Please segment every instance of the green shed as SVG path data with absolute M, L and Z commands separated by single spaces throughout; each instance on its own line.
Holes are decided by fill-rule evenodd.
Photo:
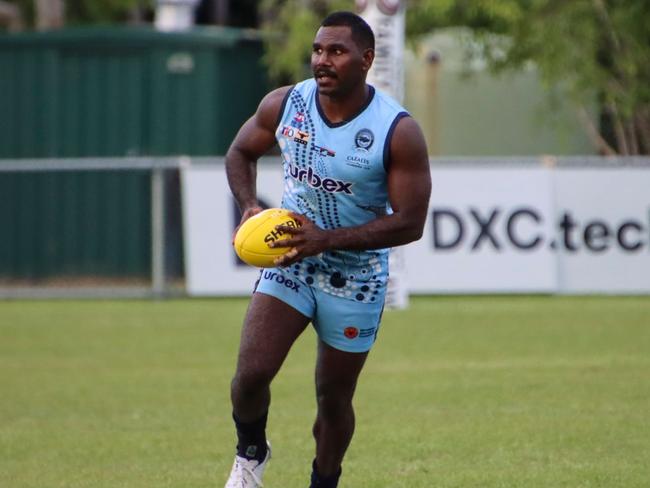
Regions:
M 80 28 L 44 33 L 7 34 L 0 37 L 0 161 L 10 159 L 188 155 L 223 155 L 241 123 L 252 113 L 268 88 L 264 69 L 260 62 L 263 51 L 260 36 L 254 31 L 226 28 L 203 28 L 181 33 L 162 33 L 146 28 Z M 0 279 L 37 280 L 70 276 L 148 277 L 151 267 L 150 183 L 148 171 L 60 172 L 0 173 Z M 167 206 L 168 266 L 180 273 L 182 256 L 178 174 L 166 172 Z

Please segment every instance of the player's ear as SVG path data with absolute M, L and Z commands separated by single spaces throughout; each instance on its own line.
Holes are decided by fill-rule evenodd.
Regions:
M 370 69 L 374 60 L 375 55 L 375 51 L 371 48 L 368 48 L 364 50 L 363 55 L 363 61 L 362 68 L 366 73 Z

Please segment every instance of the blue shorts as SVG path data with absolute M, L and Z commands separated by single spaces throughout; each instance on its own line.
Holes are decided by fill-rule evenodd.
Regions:
M 270 268 L 262 270 L 255 291 L 272 296 L 286 303 L 311 319 L 314 327 L 319 337 L 322 341 L 336 349 L 348 352 L 366 352 L 370 350 L 376 339 L 384 304 L 384 293 L 380 294 L 375 302 L 366 303 L 332 295 L 307 284 L 299 279 L 284 268 Z

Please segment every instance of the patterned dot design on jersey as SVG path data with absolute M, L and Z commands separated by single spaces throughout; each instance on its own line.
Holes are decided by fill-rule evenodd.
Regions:
M 312 263 L 308 259 L 295 263 L 292 267 L 293 275 L 300 278 L 307 284 L 318 288 L 329 294 L 367 303 L 375 302 L 384 284 L 376 278 L 381 269 L 378 259 L 369 262 L 369 268 L 362 268 L 359 272 L 360 276 L 351 275 L 343 276 L 341 272 L 334 270 L 331 266 Z M 359 278 L 365 281 L 363 285 L 355 281 Z
M 290 96 L 289 101 L 293 111 L 303 114 L 304 120 L 304 128 L 310 135 L 310 141 L 306 144 L 294 144 L 293 161 L 301 168 L 313 168 L 320 174 L 324 176 L 329 175 L 329 169 L 319 151 L 313 150 L 317 136 L 313 120 L 301 94 L 293 90 Z M 299 197 L 297 199 L 305 209 L 306 215 L 324 228 L 329 229 L 336 228 L 341 226 L 336 200 L 335 196 L 311 189 L 307 189 L 311 202 Z M 293 182 L 288 180 L 289 176 L 285 174 L 285 181 L 289 181 L 292 188 Z M 320 219 L 315 219 L 316 215 L 320 215 Z M 291 150 L 287 147 L 285 154 Z

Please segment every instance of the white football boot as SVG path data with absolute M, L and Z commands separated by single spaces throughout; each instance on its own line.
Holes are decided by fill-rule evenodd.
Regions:
M 244 457 L 236 456 L 229 478 L 224 488 L 259 488 L 263 487 L 262 478 L 265 470 L 271 457 L 271 446 L 267 441 L 267 454 L 262 462 L 255 460 L 249 460 Z

